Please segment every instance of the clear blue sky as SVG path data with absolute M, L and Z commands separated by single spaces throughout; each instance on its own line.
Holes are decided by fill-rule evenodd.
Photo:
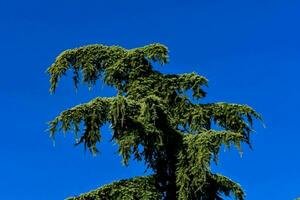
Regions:
M 76 95 L 68 78 L 62 81 L 55 95 L 48 94 L 49 82 L 45 70 L 62 50 L 93 43 L 114 44 L 132 48 L 155 42 L 163 43 L 169 47 L 171 63 L 161 69 L 165 72 L 181 73 L 195 71 L 207 77 L 210 82 L 207 101 L 222 101 L 247 104 L 253 107 L 263 115 L 267 128 L 256 126 L 257 133 L 253 135 L 253 151 L 246 148 L 242 159 L 235 150 L 223 153 L 217 170 L 237 181 L 245 188 L 248 200 L 278 200 L 291 199 L 300 196 L 300 169 L 299 144 L 300 136 L 298 127 L 300 91 L 299 77 L 300 69 L 300 1 L 292 0 L 262 0 L 242 1 L 238 0 L 162 1 L 155 0 L 149 1 L 108 1 L 98 0 L 80 1 L 76 0 L 68 1 L 0 0 L 0 52 L 1 62 L 0 95 L 1 113 L 0 118 L 1 130 L 0 161 L 0 199 L 13 200 L 21 199 L 32 200 L 57 200 L 87 191 L 114 180 L 143 174 L 144 168 L 142 164 L 133 163 L 130 167 L 125 168 L 120 165 L 120 159 L 115 153 L 116 147 L 108 143 L 110 132 L 104 128 L 105 141 L 100 145 L 101 153 L 94 157 L 80 147 L 74 147 L 73 135 L 59 136 L 54 147 L 46 132 L 46 122 L 52 119 L 62 110 L 87 101 L 98 95 L 109 96 L 115 93 L 109 89 L 100 85 L 89 93 L 86 87 L 81 87 Z

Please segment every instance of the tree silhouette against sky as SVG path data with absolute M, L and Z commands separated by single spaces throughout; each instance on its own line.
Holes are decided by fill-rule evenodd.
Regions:
M 129 200 L 133 199 L 200 200 L 218 200 L 225 196 L 233 196 L 239 200 L 243 200 L 246 195 L 239 184 L 220 174 L 212 173 L 210 166 L 212 161 L 217 163 L 219 151 L 223 144 L 229 148 L 232 144 L 241 151 L 241 143 L 246 143 L 250 145 L 250 136 L 254 119 L 261 119 L 260 115 L 247 105 L 223 103 L 199 103 L 199 100 L 205 97 L 206 93 L 203 89 L 207 84 L 207 79 L 195 73 L 175 74 L 164 74 L 153 69 L 154 62 L 163 65 L 168 64 L 168 49 L 162 44 L 153 44 L 139 48 L 127 49 L 117 46 L 107 46 L 95 44 L 73 49 L 62 52 L 48 69 L 51 86 L 50 90 L 53 94 L 60 79 L 69 70 L 73 71 L 73 79 L 75 87 L 82 82 L 93 88 L 98 79 L 102 79 L 105 84 L 114 87 L 119 92 L 113 97 L 98 97 L 85 104 L 81 104 L 64 111 L 49 123 L 50 135 L 54 138 L 56 132 L 61 131 L 66 132 L 72 130 L 75 134 L 76 144 L 82 144 L 94 154 L 98 153 L 97 143 L 101 141 L 100 127 L 109 122 L 113 131 L 111 140 L 118 145 L 118 151 L 122 158 L 125 165 L 132 159 L 144 162 L 154 174 L 147 176 L 142 176 L 116 182 L 104 186 L 94 191 L 75 197 L 69 198 L 76 200 L 106 199 Z

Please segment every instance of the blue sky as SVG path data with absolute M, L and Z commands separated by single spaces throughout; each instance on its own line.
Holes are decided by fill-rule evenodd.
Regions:
M 132 162 L 129 168 L 120 166 L 120 159 L 116 154 L 116 146 L 109 144 L 110 131 L 104 127 L 104 141 L 99 145 L 101 152 L 96 158 L 84 152 L 82 147 L 74 147 L 73 135 L 58 136 L 54 147 L 46 132 L 47 127 L 46 123 L 63 110 L 87 101 L 96 96 L 110 96 L 115 93 L 110 89 L 99 85 L 90 93 L 86 87 L 81 87 L 77 95 L 73 89 L 69 78 L 62 80 L 55 95 L 49 95 L 48 77 L 45 71 L 59 53 L 66 49 L 96 43 L 111 45 L 115 44 L 130 48 L 141 46 L 158 41 L 168 46 L 170 51 L 170 64 L 159 69 L 169 73 L 197 72 L 209 78 L 208 102 L 221 101 L 248 104 L 262 114 L 265 120 L 266 128 L 258 125 L 252 138 L 254 150 L 246 149 L 242 158 L 233 150 L 222 153 L 219 166 L 214 169 L 238 181 L 244 188 L 249 200 L 269 199 L 276 200 L 291 199 L 300 196 L 300 171 L 299 142 L 300 138 L 298 126 L 300 91 L 299 77 L 300 69 L 300 30 L 299 26 L 300 12 L 300 2 L 295 0 L 277 0 L 227 1 L 223 0 L 179 1 L 128 1 L 76 0 L 68 1 L 0 0 L 0 49 L 1 61 L 0 100 L 1 108 L 0 183 L 1 199 L 51 200 L 60 199 L 88 191 L 111 181 L 143 174 L 144 168 L 142 164 Z

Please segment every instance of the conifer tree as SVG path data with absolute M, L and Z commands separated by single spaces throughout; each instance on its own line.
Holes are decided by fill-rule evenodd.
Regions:
M 112 133 L 112 141 L 118 144 L 118 151 L 125 165 L 132 159 L 145 162 L 146 166 L 153 171 L 153 175 L 137 177 L 112 183 L 91 192 L 75 197 L 71 197 L 70 200 L 114 199 L 119 200 L 151 199 L 182 200 L 218 200 L 225 196 L 232 196 L 239 200 L 243 200 L 246 195 L 239 184 L 224 176 L 211 171 L 211 162 L 217 162 L 219 151 L 223 144 L 228 148 L 233 145 L 240 150 L 241 143 L 250 144 L 250 136 L 254 119 L 261 119 L 260 115 L 247 105 L 223 103 L 200 103 L 199 100 L 205 97 L 206 93 L 203 89 L 207 84 L 207 79 L 196 73 L 174 74 L 164 74 L 153 69 L 154 62 L 163 65 L 168 64 L 168 50 L 164 45 L 155 44 L 133 49 L 127 49 L 117 46 L 108 46 L 96 44 L 68 50 L 62 52 L 48 69 L 51 85 L 50 92 L 54 93 L 60 78 L 72 70 L 75 89 L 80 81 L 90 87 L 94 86 L 99 78 L 107 85 L 112 86 L 119 92 L 115 97 L 98 97 L 87 103 L 78 105 L 63 112 L 49 123 L 50 136 L 54 138 L 55 134 L 60 131 L 66 132 L 70 131 L 74 132 L 77 144 L 82 144 L 94 154 L 98 152 L 97 145 L 101 140 L 100 127 L 107 123 L 111 125 Z

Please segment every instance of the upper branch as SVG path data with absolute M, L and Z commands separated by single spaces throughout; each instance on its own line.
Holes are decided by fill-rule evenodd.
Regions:
M 73 69 L 73 80 L 76 88 L 80 78 L 80 71 L 82 74 L 82 81 L 90 87 L 96 83 L 102 73 L 105 75 L 104 79 L 107 84 L 119 87 L 123 82 L 127 82 L 129 78 L 143 76 L 143 71 L 152 71 L 151 61 L 163 64 L 167 63 L 168 59 L 168 51 L 166 47 L 160 44 L 155 44 L 149 45 L 139 48 L 128 50 L 118 46 L 107 46 L 96 44 L 94 45 L 90 45 L 64 51 L 57 57 L 55 61 L 47 70 L 50 75 L 50 92 L 54 92 L 61 77 L 66 74 L 69 69 Z
M 183 108 L 178 113 L 183 116 L 179 123 L 185 127 L 188 127 L 191 131 L 198 132 L 204 129 L 208 130 L 212 128 L 211 125 L 215 124 L 220 127 L 231 131 L 240 133 L 243 135 L 247 142 L 249 142 L 249 135 L 252 130 L 253 122 L 254 119 L 262 120 L 261 116 L 253 109 L 246 105 L 233 104 L 223 103 L 199 104 L 194 105 L 190 103 Z

